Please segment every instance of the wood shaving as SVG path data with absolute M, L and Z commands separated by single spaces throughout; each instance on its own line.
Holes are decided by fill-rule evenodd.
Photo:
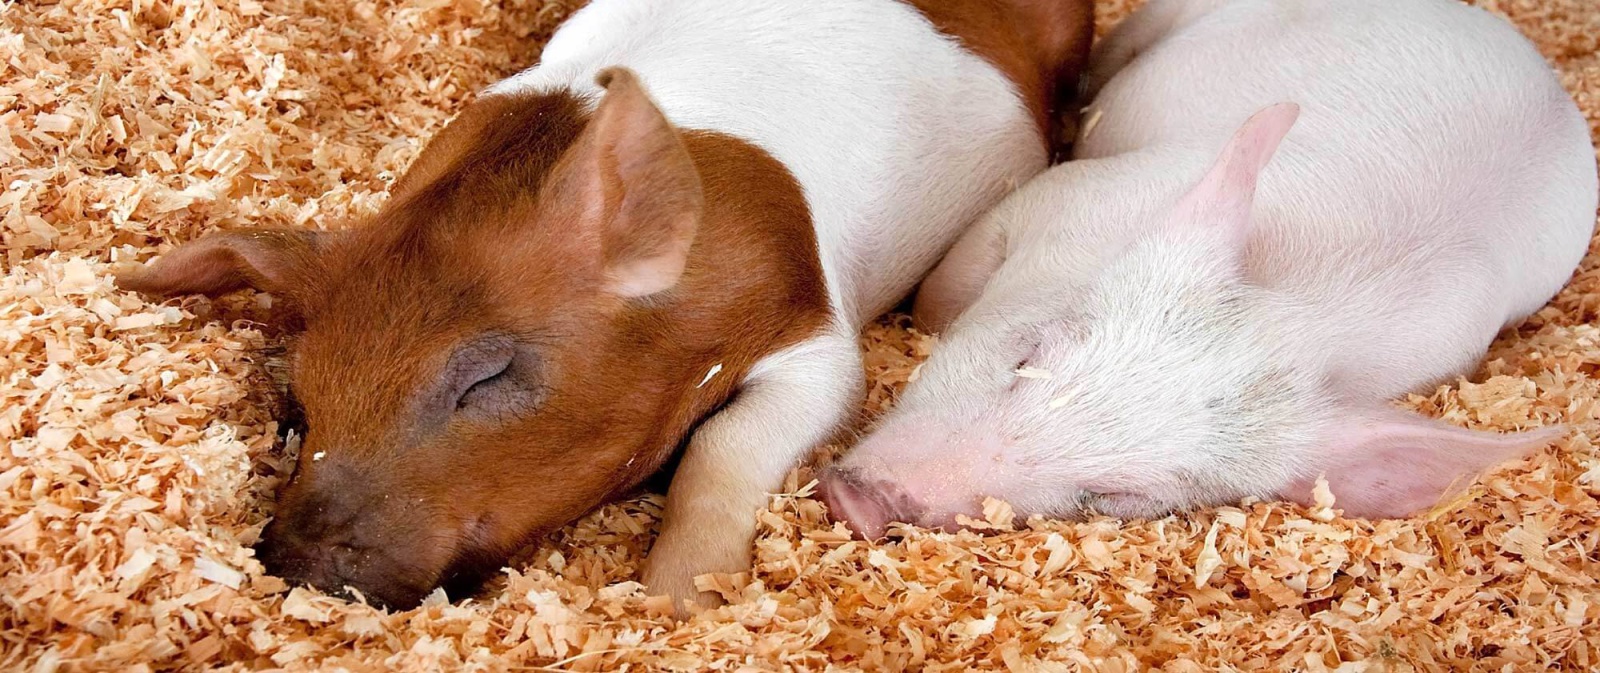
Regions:
M 1088 116 L 1083 125 L 1083 129 L 1081 133 L 1081 138 L 1086 139 L 1090 136 L 1098 125 L 1103 115 L 1103 110 L 1093 109 L 1088 112 Z
M 717 363 L 710 368 L 696 387 L 697 389 L 702 388 L 716 376 L 724 368 L 722 363 Z
M 1572 432 L 1554 447 L 1491 472 L 1430 515 L 1402 521 L 1344 520 L 1333 510 L 1258 501 L 1148 522 L 1019 520 L 1002 502 L 985 507 L 984 534 L 895 529 L 905 537 L 886 545 L 857 542 L 810 495 L 812 468 L 797 469 L 762 513 L 751 572 L 701 578 L 732 603 L 675 623 L 665 600 L 645 596 L 636 580 L 663 504 L 653 494 L 606 506 L 523 552 L 483 594 L 452 605 L 440 592 L 416 610 L 391 614 L 266 577 L 251 551 L 296 449 L 285 448 L 272 383 L 277 342 L 266 297 L 192 298 L 156 304 L 112 288 L 112 270 L 214 229 L 248 224 L 332 228 L 373 211 L 424 141 L 478 89 L 532 61 L 544 38 L 578 3 L 534 0 L 46 0 L 5 5 L 0 15 L 0 243 L 0 670 L 59 671 L 209 670 L 971 670 L 1595 670 L 1600 664 L 1600 454 L 1592 440 L 1600 431 L 1600 275 L 1594 254 L 1552 304 L 1500 338 L 1471 378 L 1401 402 L 1410 409 L 1460 425 L 1498 431 L 1566 423 Z M 1485 0 L 1535 40 L 1596 128 L 1600 128 L 1600 6 L 1589 0 Z M 867 419 L 884 410 L 936 344 L 896 315 L 866 329 Z M 1101 0 L 1096 6 L 1102 34 L 1136 2 Z

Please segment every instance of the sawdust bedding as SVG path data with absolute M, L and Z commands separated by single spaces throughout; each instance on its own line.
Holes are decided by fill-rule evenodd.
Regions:
M 387 185 L 471 92 L 535 58 L 540 43 L 576 3 L 532 0 L 31 0 L 0 3 L 0 238 L 0 439 L 0 670 L 292 669 L 740 669 L 1287 670 L 1594 669 L 1600 666 L 1600 453 L 1591 441 L 1600 431 L 1600 275 L 1594 255 L 1554 303 L 1498 342 L 1476 375 L 1405 404 L 1462 425 L 1500 430 L 1570 422 L 1574 432 L 1557 446 L 1486 476 L 1466 498 L 1411 521 L 1346 521 L 1328 509 L 1257 503 L 1142 523 L 1018 521 L 997 502 L 985 516 L 991 535 L 914 532 L 887 546 L 852 542 L 804 492 L 810 474 L 800 470 L 762 516 L 753 573 L 710 578 L 732 603 L 676 625 L 633 581 L 661 506 L 654 497 L 607 506 L 529 550 L 479 598 L 390 614 L 293 588 L 264 575 L 249 551 L 270 509 L 270 491 L 293 463 L 276 424 L 264 296 L 150 303 L 110 287 L 109 268 L 215 228 L 251 224 L 335 227 L 379 206 Z M 1483 0 L 1534 38 L 1594 122 L 1600 119 L 1600 4 L 1590 0 Z M 872 411 L 883 408 L 933 344 L 890 318 L 866 332 Z M 1127 0 L 1101 2 L 1102 30 L 1131 8 Z

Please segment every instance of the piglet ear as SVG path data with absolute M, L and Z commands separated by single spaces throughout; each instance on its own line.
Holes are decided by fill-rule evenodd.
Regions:
M 695 165 L 673 126 L 654 104 L 634 74 L 623 67 L 602 70 L 596 80 L 606 91 L 585 131 L 554 170 L 543 199 L 563 215 L 575 219 L 579 230 L 594 234 L 600 244 L 601 260 L 609 289 L 624 297 L 642 297 L 672 288 L 681 276 L 704 208 L 701 183 Z
M 1249 118 L 1224 147 L 1218 159 L 1199 183 L 1180 199 L 1172 214 L 1172 225 L 1178 227 L 1222 228 L 1232 241 L 1242 246 L 1249 231 L 1253 201 L 1259 175 L 1298 118 L 1300 107 L 1292 103 L 1283 103 L 1263 109 Z
M 1331 437 L 1322 450 L 1331 456 L 1325 475 L 1336 506 L 1348 516 L 1368 518 L 1399 518 L 1421 513 L 1470 485 L 1477 476 L 1491 466 L 1523 456 L 1566 435 L 1566 428 L 1558 426 L 1517 433 L 1502 434 L 1464 429 L 1396 409 L 1385 408 L 1372 413 Z M 1281 495 L 1288 500 L 1311 504 L 1315 476 L 1287 487 Z
M 121 270 L 116 274 L 116 283 L 122 289 L 155 295 L 203 294 L 215 296 L 247 287 L 291 298 L 302 297 L 317 276 L 319 248 L 329 234 L 306 230 L 272 229 L 242 229 L 208 234 L 195 241 L 177 247 L 150 264 Z

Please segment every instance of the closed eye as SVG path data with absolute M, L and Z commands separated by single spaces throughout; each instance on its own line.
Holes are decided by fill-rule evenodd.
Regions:
M 511 362 L 507 361 L 505 365 L 496 372 L 472 384 L 457 400 L 456 409 L 459 411 L 473 405 L 476 398 L 481 398 L 491 388 L 506 381 L 507 375 L 511 368 Z
M 462 347 L 453 355 L 446 370 L 444 390 L 455 396 L 452 405 L 436 407 L 442 414 L 480 421 L 505 421 L 527 412 L 537 405 L 544 389 L 542 360 L 532 348 L 502 334 L 490 334 Z

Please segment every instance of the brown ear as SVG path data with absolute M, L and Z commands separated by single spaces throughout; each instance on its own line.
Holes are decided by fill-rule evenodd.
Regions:
M 590 123 L 553 171 L 542 200 L 564 217 L 575 220 L 580 231 L 591 233 L 600 245 L 600 258 L 610 291 L 625 297 L 642 297 L 674 287 L 683 271 L 704 208 L 701 182 L 692 160 L 677 133 L 630 70 L 610 67 L 599 74 L 597 81 L 606 91 Z
M 193 242 L 179 246 L 150 264 L 121 271 L 115 276 L 119 288 L 153 295 L 204 294 L 213 296 L 248 287 L 280 295 L 295 301 L 304 296 L 316 275 L 318 247 L 327 233 L 303 230 L 242 229 L 209 234 Z

